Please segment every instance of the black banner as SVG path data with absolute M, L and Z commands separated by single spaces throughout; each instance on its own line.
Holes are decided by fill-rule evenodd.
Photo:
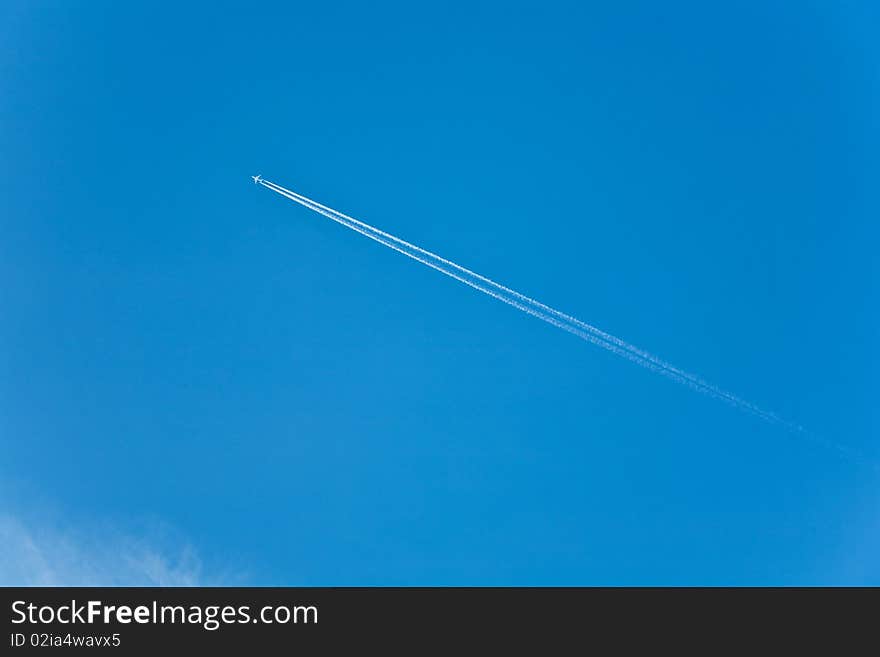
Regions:
M 99 651 L 128 654 L 187 651 L 276 649 L 327 652 L 339 649 L 400 650 L 416 653 L 439 647 L 450 650 L 530 648 L 544 653 L 547 649 L 588 650 L 604 646 L 639 649 L 682 646 L 766 648 L 771 642 L 782 647 L 804 642 L 815 648 L 817 639 L 851 640 L 861 636 L 872 642 L 878 598 L 878 589 L 781 589 L 467 588 L 6 588 L 2 590 L 4 629 L 2 654 L 55 651 Z

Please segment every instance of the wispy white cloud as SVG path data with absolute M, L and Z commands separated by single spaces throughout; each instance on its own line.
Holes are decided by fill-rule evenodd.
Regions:
M 146 537 L 137 537 L 110 530 L 95 529 L 85 530 L 65 530 L 25 522 L 9 514 L 0 514 L 0 544 L 3 553 L 0 559 L 0 585 L 11 586 L 192 586 L 208 584 L 203 575 L 201 559 L 189 544 L 164 539 L 155 532 Z

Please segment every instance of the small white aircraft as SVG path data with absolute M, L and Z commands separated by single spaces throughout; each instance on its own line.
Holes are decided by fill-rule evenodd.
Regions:
M 251 176 L 254 181 L 255 184 L 259 183 L 263 180 L 262 179 L 260 175 L 255 175 L 257 176 Z

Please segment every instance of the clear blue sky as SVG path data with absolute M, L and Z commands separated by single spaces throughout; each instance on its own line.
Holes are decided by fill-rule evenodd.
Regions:
M 880 213 L 880 10 L 875 2 L 645 2 L 614 3 L 270 3 L 136 3 L 4 2 L 0 14 L 0 512 L 40 549 L 46 535 L 102 543 L 106 535 L 141 538 L 161 526 L 198 555 L 201 579 L 223 584 L 880 584 L 880 477 L 876 472 L 630 364 L 445 278 L 250 183 L 257 173 L 459 262 L 605 329 L 815 432 L 878 460 L 878 217 Z

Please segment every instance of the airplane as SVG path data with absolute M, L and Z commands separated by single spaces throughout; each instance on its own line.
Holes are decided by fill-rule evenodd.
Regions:
M 251 176 L 254 181 L 255 184 L 259 183 L 263 180 L 262 179 L 260 175 L 255 175 L 257 176 Z

